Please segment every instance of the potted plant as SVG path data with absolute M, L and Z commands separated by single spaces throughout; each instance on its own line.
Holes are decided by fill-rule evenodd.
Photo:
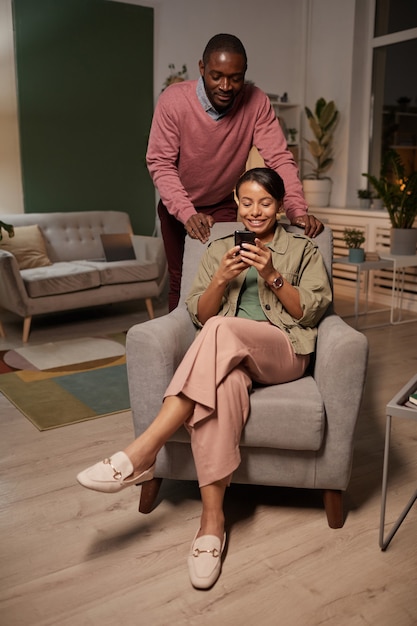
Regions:
M 349 250 L 349 261 L 357 263 L 363 262 L 365 258 L 365 253 L 363 248 L 360 248 L 365 241 L 365 236 L 363 231 L 358 229 L 352 228 L 345 228 L 343 235 L 344 242 L 345 242 Z
M 7 224 L 0 220 L 0 241 L 2 240 L 3 236 L 2 229 L 4 229 L 8 234 L 10 238 L 14 236 L 14 227 L 11 225 Z
M 371 201 L 373 196 L 371 191 L 367 189 L 359 189 L 358 188 L 357 193 L 359 200 L 359 204 L 360 208 L 368 209 L 370 206 Z
M 319 98 L 316 103 L 314 113 L 306 106 L 305 111 L 309 124 L 314 136 L 313 140 L 305 140 L 313 160 L 303 159 L 312 166 L 312 171 L 303 177 L 303 188 L 307 203 L 311 206 L 326 206 L 330 205 L 331 180 L 328 176 L 324 176 L 333 163 L 333 133 L 338 121 L 339 114 L 333 101 L 326 102 L 325 98 Z
M 295 128 L 288 128 L 289 142 L 290 145 L 295 145 L 297 141 L 296 137 L 297 137 L 298 130 Z
M 381 199 L 388 213 L 391 224 L 391 254 L 416 255 L 417 235 L 417 228 L 413 228 L 417 215 L 417 172 L 413 170 L 412 174 L 406 174 L 404 165 L 398 152 L 391 148 L 385 153 L 379 178 L 369 173 L 364 173 L 363 176 L 367 177 L 377 194 Z
M 175 68 L 175 64 L 169 64 L 169 68 L 170 72 L 169 76 L 165 80 L 162 91 L 170 85 L 175 83 L 182 82 L 187 79 L 187 66 L 183 63 L 182 69 L 177 71 Z

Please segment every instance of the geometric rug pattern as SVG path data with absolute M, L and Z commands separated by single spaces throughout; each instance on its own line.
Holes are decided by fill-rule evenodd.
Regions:
M 130 404 L 127 380 L 125 348 L 125 334 L 121 333 L 110 337 L 89 337 L 76 340 L 68 340 L 35 346 L 31 346 L 0 352 L 0 391 L 41 431 L 96 418 L 130 409 Z

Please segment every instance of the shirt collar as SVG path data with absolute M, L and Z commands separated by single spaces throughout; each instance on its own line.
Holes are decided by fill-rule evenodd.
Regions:
M 197 82 L 196 92 L 199 101 L 203 108 L 207 113 L 211 117 L 216 121 L 221 119 L 227 114 L 230 109 L 225 110 L 227 111 L 218 112 L 212 105 L 206 93 L 202 76 L 200 76 Z

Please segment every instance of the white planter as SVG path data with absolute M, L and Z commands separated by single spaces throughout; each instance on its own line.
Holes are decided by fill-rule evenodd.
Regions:
M 417 228 L 411 228 L 407 229 L 399 228 L 391 228 L 390 234 L 391 240 L 391 246 L 390 248 L 391 254 L 402 255 L 416 255 L 417 237 Z
M 374 210 L 380 210 L 384 209 L 384 205 L 382 199 L 378 198 L 374 198 L 372 199 L 371 208 Z
M 309 207 L 328 207 L 330 203 L 330 197 L 332 180 L 328 179 L 304 179 L 302 183 L 303 185 L 303 189 L 306 202 Z

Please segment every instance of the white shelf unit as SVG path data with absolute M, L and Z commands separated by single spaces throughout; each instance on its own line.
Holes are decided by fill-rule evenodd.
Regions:
M 276 115 L 279 119 L 288 143 L 288 148 L 292 153 L 297 164 L 300 164 L 301 160 L 301 153 L 300 134 L 301 130 L 300 125 L 300 114 L 301 108 L 299 104 L 275 102 L 271 100 L 271 104 L 274 110 Z M 254 146 L 250 151 L 246 165 L 246 169 L 250 169 L 256 167 L 264 167 L 264 162 L 257 149 Z M 294 128 L 298 131 L 296 135 L 297 141 L 295 142 L 291 142 L 289 137 L 288 128 Z
M 334 247 L 333 257 L 348 257 L 348 250 L 343 240 L 343 233 L 345 228 L 356 228 L 364 231 L 366 240 L 364 246 L 366 251 L 382 253 L 390 252 L 390 233 L 391 225 L 385 210 L 366 210 L 343 208 L 313 208 L 310 211 L 332 229 L 333 233 Z M 369 272 L 369 301 L 389 306 L 391 302 L 393 273 L 391 269 L 386 268 Z M 333 267 L 333 275 L 334 285 L 340 294 L 355 297 L 356 279 L 356 267 L 340 266 Z M 405 268 L 404 281 L 403 310 L 417 312 L 417 267 Z
M 301 111 L 301 106 L 298 104 L 287 102 L 275 102 L 271 101 L 272 106 L 280 122 L 288 143 L 288 146 L 292 152 L 296 161 L 300 163 L 301 155 L 300 144 L 301 121 L 300 117 Z M 296 141 L 291 141 L 289 130 L 291 128 L 296 129 Z

